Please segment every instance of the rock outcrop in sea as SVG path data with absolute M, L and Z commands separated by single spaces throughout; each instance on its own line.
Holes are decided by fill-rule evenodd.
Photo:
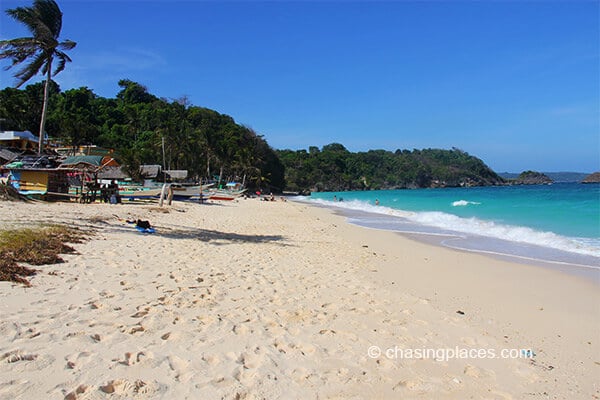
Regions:
M 592 183 L 600 183 L 600 172 L 594 172 L 583 179 L 583 180 L 580 182 L 585 184 Z
M 512 184 L 525 185 L 533 185 L 548 184 L 552 184 L 553 180 L 546 175 L 540 172 L 533 171 L 525 171 L 520 174 L 515 180 L 511 182 Z

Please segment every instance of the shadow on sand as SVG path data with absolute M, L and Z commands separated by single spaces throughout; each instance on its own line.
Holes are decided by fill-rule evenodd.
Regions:
M 175 239 L 194 239 L 206 242 L 211 242 L 216 245 L 221 245 L 237 243 L 263 243 L 280 242 L 284 240 L 284 237 L 280 235 L 249 235 L 230 232 L 223 232 L 214 230 L 202 229 L 173 229 L 157 226 L 155 235 Z M 278 244 L 286 246 L 283 242 Z
M 291 246 L 283 242 L 285 237 L 281 235 L 250 235 L 231 232 L 223 232 L 214 230 L 185 228 L 180 227 L 172 228 L 160 225 L 152 226 L 156 229 L 154 233 L 143 233 L 136 230 L 134 224 L 130 224 L 116 223 L 102 219 L 95 220 L 86 220 L 87 224 L 77 224 L 85 226 L 93 231 L 109 231 L 121 233 L 126 233 L 138 236 L 159 237 L 163 237 L 171 239 L 193 239 L 217 245 L 222 245 L 240 243 L 269 243 L 278 242 L 277 244 L 283 246 Z

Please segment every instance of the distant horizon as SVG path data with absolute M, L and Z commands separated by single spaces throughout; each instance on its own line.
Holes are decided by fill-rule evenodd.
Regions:
M 171 100 L 186 97 L 192 104 L 232 116 L 239 123 L 252 128 L 275 149 L 305 149 L 337 142 L 354 152 L 381 149 L 459 148 L 482 159 L 493 171 L 555 170 L 600 171 L 600 41 L 599 2 L 576 1 L 444 2 L 239 2 L 187 1 L 174 3 L 163 0 L 110 2 L 96 1 L 58 1 L 64 15 L 61 38 L 79 43 L 69 54 L 73 60 L 55 79 L 63 90 L 86 86 L 102 97 L 115 97 L 120 79 L 129 79 L 146 86 L 151 94 Z M 0 16 L 0 40 L 29 35 L 24 28 L 3 13 L 8 8 L 31 5 L 31 0 L 3 0 Z M 14 69 L 0 72 L 0 87 L 8 87 L 14 82 Z

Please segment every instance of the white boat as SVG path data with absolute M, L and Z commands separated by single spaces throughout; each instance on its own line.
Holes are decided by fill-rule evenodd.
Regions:
M 216 200 L 231 201 L 239 197 L 246 191 L 240 183 L 232 182 L 227 184 L 226 184 L 225 188 L 219 189 L 214 189 L 210 190 L 208 198 L 212 200 Z
M 212 185 L 215 185 L 212 183 L 208 184 L 200 185 L 190 185 L 174 184 L 170 184 L 173 191 L 173 198 L 179 200 L 189 200 L 200 199 L 201 197 L 205 199 L 208 197 L 207 192 Z
M 121 198 L 132 199 L 141 199 L 160 198 L 162 187 L 146 187 L 140 186 L 138 187 L 131 186 L 119 188 L 119 195 Z

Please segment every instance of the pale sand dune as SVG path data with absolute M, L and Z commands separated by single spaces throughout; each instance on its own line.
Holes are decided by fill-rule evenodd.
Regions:
M 354 227 L 326 210 L 295 203 L 244 201 L 204 206 L 178 203 L 163 210 L 151 205 L 0 204 L 1 226 L 28 226 L 34 221 L 62 222 L 95 230 L 93 239 L 74 246 L 80 254 L 64 256 L 67 263 L 42 267 L 31 288 L 0 282 L 0 398 L 101 399 L 107 398 L 304 399 L 592 399 L 600 397 L 597 378 L 600 374 L 600 296 L 599 285 L 542 268 L 520 265 L 418 243 L 395 234 Z M 537 355 L 532 359 L 475 358 L 442 360 L 386 357 L 385 349 L 405 349 L 477 349 L 532 348 Z M 155 235 L 140 234 L 123 220 L 135 218 L 148 219 L 158 229 Z M 367 350 L 376 345 L 385 353 L 372 359 Z

